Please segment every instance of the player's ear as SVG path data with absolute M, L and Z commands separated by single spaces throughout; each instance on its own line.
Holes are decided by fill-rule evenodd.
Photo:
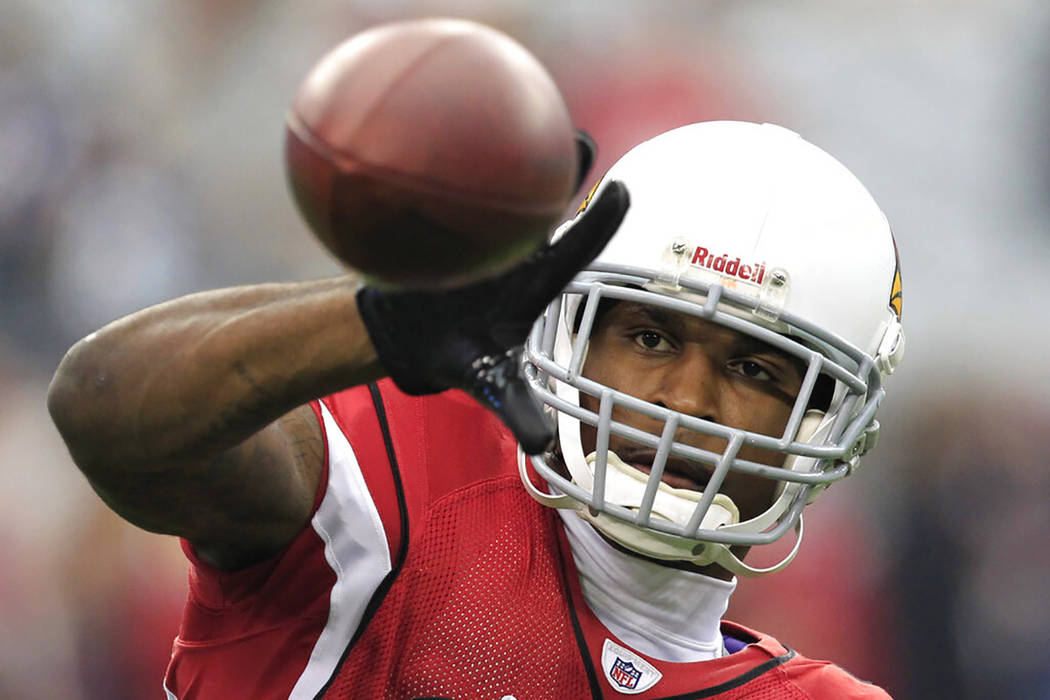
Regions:
M 588 174 L 595 160 L 597 148 L 594 140 L 587 132 L 581 129 L 576 129 L 575 134 L 578 162 L 577 178 L 575 186 L 575 192 L 579 190 L 586 180 Z

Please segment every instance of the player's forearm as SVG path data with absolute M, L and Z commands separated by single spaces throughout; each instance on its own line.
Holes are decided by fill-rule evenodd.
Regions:
M 100 462 L 123 468 L 161 469 L 185 459 L 201 459 L 231 447 L 298 405 L 317 397 L 382 376 L 382 371 L 356 309 L 353 280 L 343 278 L 306 283 L 272 284 L 217 290 L 180 298 L 127 316 L 82 339 L 69 351 L 56 372 L 49 391 L 48 406 L 78 465 L 86 469 Z

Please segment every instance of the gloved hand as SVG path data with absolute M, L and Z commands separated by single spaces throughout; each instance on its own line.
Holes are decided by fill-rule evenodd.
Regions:
M 553 298 L 601 251 L 620 224 L 630 203 L 625 185 L 611 181 L 555 244 L 545 246 L 503 274 L 455 289 L 432 292 L 416 291 L 390 292 L 364 286 L 357 293 L 358 308 L 385 370 L 403 392 L 413 395 L 436 393 L 452 388 L 463 389 L 502 420 L 529 455 L 544 451 L 553 439 L 553 429 L 544 418 L 539 401 L 533 396 L 521 374 L 521 349 L 533 324 Z

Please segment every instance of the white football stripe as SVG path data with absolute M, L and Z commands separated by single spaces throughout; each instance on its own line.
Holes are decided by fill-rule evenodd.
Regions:
M 325 544 L 325 557 L 338 578 L 332 590 L 328 620 L 313 649 L 308 663 L 289 696 L 289 700 L 311 700 L 330 678 L 362 619 L 366 606 L 383 579 L 392 569 L 387 539 L 381 518 L 369 493 L 355 453 L 323 402 L 321 408 L 328 448 L 328 480 L 327 491 L 311 524 Z

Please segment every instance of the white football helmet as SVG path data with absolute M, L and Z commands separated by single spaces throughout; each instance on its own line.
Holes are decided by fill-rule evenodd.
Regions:
M 559 451 L 528 459 L 519 452 L 519 467 L 525 487 L 541 504 L 574 510 L 605 535 L 630 550 L 658 559 L 720 565 L 736 574 L 755 575 L 777 571 L 792 560 L 802 539 L 802 511 L 827 485 L 852 473 L 877 436 L 876 411 L 884 395 L 881 379 L 897 366 L 903 353 L 899 262 L 887 219 L 861 183 L 833 157 L 783 127 L 740 122 L 707 122 L 680 127 L 640 144 L 621 158 L 600 182 L 623 181 L 632 203 L 618 232 L 594 262 L 583 270 L 537 322 L 526 345 L 525 372 L 533 390 L 557 418 Z M 698 317 L 748 335 L 799 359 L 807 369 L 783 435 L 762 435 L 679 412 L 586 378 L 584 364 L 599 302 L 604 299 L 632 301 Z M 772 504 L 760 515 L 741 521 L 738 507 L 720 488 L 731 471 L 778 481 Z M 796 529 L 795 548 L 777 564 L 763 569 L 746 566 L 729 547 L 767 545 Z M 702 492 L 672 487 L 661 480 L 669 457 L 702 463 L 711 474 Z M 610 435 L 656 451 L 648 474 L 629 465 L 608 449 Z M 612 419 L 615 406 L 658 420 L 661 430 L 648 432 Z M 692 446 L 682 437 L 690 432 L 717 437 L 726 445 L 720 453 Z M 743 445 L 781 454 L 770 465 L 740 457 Z M 584 455 L 580 424 L 593 425 L 597 435 L 594 452 Z M 823 406 L 811 406 L 817 382 L 834 390 Z M 596 398 L 597 413 L 582 406 L 582 394 Z M 538 487 L 529 474 L 529 464 L 548 487 Z

